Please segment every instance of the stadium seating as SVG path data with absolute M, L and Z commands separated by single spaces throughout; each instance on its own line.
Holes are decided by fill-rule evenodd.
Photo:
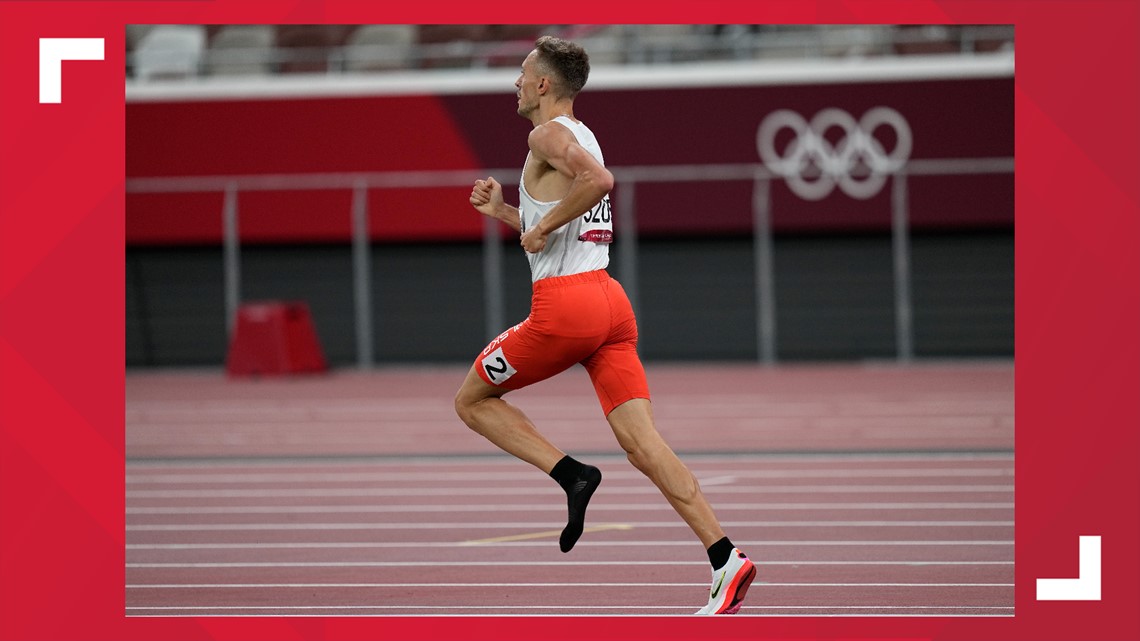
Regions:
M 208 75 L 230 75 L 263 74 L 271 72 L 273 67 L 274 28 L 267 25 L 225 25 L 211 39 L 209 52 L 206 58 L 205 71 Z
M 142 81 L 162 79 L 182 78 L 197 75 L 206 45 L 206 29 L 200 25 L 158 25 L 149 30 L 139 41 L 134 52 L 135 77 Z
M 346 71 L 367 71 L 400 69 L 407 68 L 413 64 L 413 49 L 418 36 L 416 27 L 412 25 L 395 25 L 380 24 L 359 26 L 348 37 L 344 54 Z
M 404 70 L 461 69 L 516 66 L 538 36 L 548 34 L 574 39 L 585 45 L 595 66 L 622 64 L 664 64 L 723 60 L 828 58 L 911 55 L 965 55 L 1013 50 L 1013 29 L 1007 25 L 714 25 L 657 24 L 639 25 L 448 24 L 290 25 L 127 25 L 127 44 L 130 76 L 143 81 L 193 77 L 201 74 L 213 76 L 293 73 L 385 72 Z

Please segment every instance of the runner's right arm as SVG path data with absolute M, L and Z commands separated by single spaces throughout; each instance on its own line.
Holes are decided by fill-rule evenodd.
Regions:
M 469 201 L 476 210 L 485 215 L 498 220 L 504 223 L 516 231 L 521 231 L 521 226 L 519 210 L 515 207 L 506 204 L 503 199 L 501 184 L 491 177 L 486 180 L 476 180 Z

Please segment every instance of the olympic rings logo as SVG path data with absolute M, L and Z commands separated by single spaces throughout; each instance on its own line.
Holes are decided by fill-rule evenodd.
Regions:
M 779 110 L 771 113 L 761 122 L 757 134 L 758 151 L 765 166 L 774 173 L 785 178 L 789 188 L 803 199 L 814 201 L 822 199 L 831 193 L 836 185 L 851 198 L 867 199 L 877 194 L 884 185 L 888 175 L 901 169 L 909 158 L 912 148 L 912 132 L 905 118 L 893 108 L 879 106 L 871 109 L 858 120 L 842 109 L 830 108 L 820 111 L 808 122 L 798 113 L 788 110 Z M 873 134 L 881 127 L 889 127 L 895 134 L 895 147 L 888 153 Z M 777 135 L 784 129 L 789 129 L 796 135 L 781 153 L 775 148 Z M 833 145 L 826 136 L 833 129 L 842 130 L 842 137 Z

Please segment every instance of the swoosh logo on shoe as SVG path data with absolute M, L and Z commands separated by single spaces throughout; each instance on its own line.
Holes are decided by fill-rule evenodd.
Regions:
M 718 578 L 717 582 L 713 587 L 710 595 L 710 599 L 715 599 L 718 595 L 723 583 L 726 573 L 722 573 Z

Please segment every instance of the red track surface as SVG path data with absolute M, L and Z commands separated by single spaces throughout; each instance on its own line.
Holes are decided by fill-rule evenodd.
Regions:
M 573 371 L 511 396 L 562 449 L 601 467 L 605 478 L 589 509 L 586 534 L 570 554 L 559 553 L 556 540 L 565 518 L 564 496 L 551 480 L 470 433 L 454 416 L 450 400 L 463 368 L 393 368 L 376 372 L 232 382 L 215 373 L 129 375 L 127 381 L 127 615 L 520 615 L 691 615 L 706 599 L 710 571 L 701 546 L 652 485 L 626 462 L 602 418 L 584 372 Z M 760 571 L 741 615 L 800 615 L 1011 616 L 1013 612 L 1013 368 L 1005 363 L 972 365 L 780 367 L 678 366 L 650 368 L 658 427 L 697 475 L 730 537 L 756 560 Z

